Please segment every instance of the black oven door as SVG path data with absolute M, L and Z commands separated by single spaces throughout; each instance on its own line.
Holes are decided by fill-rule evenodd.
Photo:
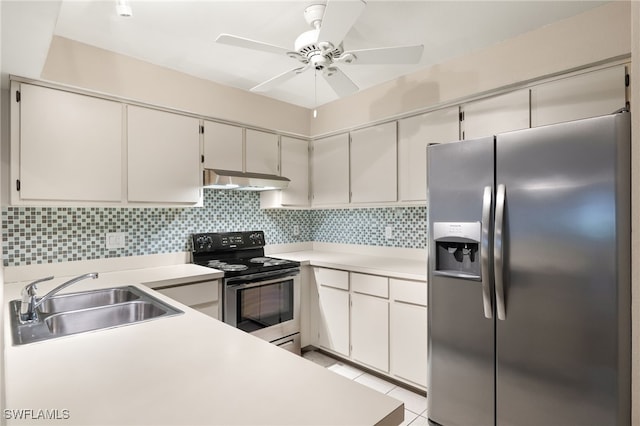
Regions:
M 296 311 L 297 307 L 296 296 L 297 289 L 295 283 L 298 273 L 287 273 L 280 276 L 261 279 L 256 278 L 250 279 L 237 280 L 225 283 L 225 298 L 224 321 L 231 325 L 249 333 L 254 333 L 260 330 L 272 327 L 278 327 L 296 320 Z

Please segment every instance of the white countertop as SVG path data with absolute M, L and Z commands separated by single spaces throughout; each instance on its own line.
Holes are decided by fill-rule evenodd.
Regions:
M 31 410 L 31 416 L 37 416 L 40 410 L 57 410 L 60 415 L 68 414 L 68 419 L 51 421 L 7 419 L 7 424 L 122 425 L 353 425 L 398 424 L 403 420 L 403 406 L 401 402 L 344 378 L 306 360 L 195 311 L 143 286 L 137 286 L 183 310 L 184 314 L 116 328 L 86 333 L 20 346 L 12 346 L 8 308 L 5 311 L 5 374 L 7 410 Z M 156 286 L 219 278 L 217 271 L 192 265 L 178 265 L 158 268 L 101 274 L 99 279 L 83 281 L 70 287 L 67 292 L 130 284 L 145 283 Z M 5 284 L 5 303 L 18 297 L 23 283 Z M 39 284 L 41 295 L 62 282 L 63 278 Z
M 269 254 L 272 256 L 296 261 L 314 266 L 346 270 L 350 271 L 410 280 L 427 281 L 427 271 L 426 260 L 419 260 L 408 258 L 375 256 L 333 251 L 313 250 L 277 253 Z

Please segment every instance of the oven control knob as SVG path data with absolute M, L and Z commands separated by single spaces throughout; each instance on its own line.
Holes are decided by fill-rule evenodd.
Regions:
M 198 236 L 196 240 L 196 244 L 198 249 L 201 250 L 210 249 L 213 243 L 211 236 Z
M 261 235 L 258 233 L 254 233 L 249 236 L 252 244 L 257 245 L 261 245 L 262 243 L 261 239 Z

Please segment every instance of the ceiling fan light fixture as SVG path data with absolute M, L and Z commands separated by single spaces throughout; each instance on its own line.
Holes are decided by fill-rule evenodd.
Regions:
M 319 30 L 317 29 L 312 29 L 304 32 L 297 37 L 294 43 L 294 49 L 295 51 L 304 55 L 304 51 L 309 49 L 318 50 L 319 48 L 317 45 Z

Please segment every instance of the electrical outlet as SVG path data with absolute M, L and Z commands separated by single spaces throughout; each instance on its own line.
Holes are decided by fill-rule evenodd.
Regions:
M 389 225 L 388 224 L 385 228 L 385 238 L 388 239 L 393 239 L 393 226 Z
M 108 232 L 105 236 L 105 245 L 106 249 L 112 249 L 125 248 L 126 242 L 127 233 L 123 232 Z
M 293 235 L 295 236 L 299 236 L 300 234 L 300 228 L 298 224 L 294 224 L 293 227 Z

